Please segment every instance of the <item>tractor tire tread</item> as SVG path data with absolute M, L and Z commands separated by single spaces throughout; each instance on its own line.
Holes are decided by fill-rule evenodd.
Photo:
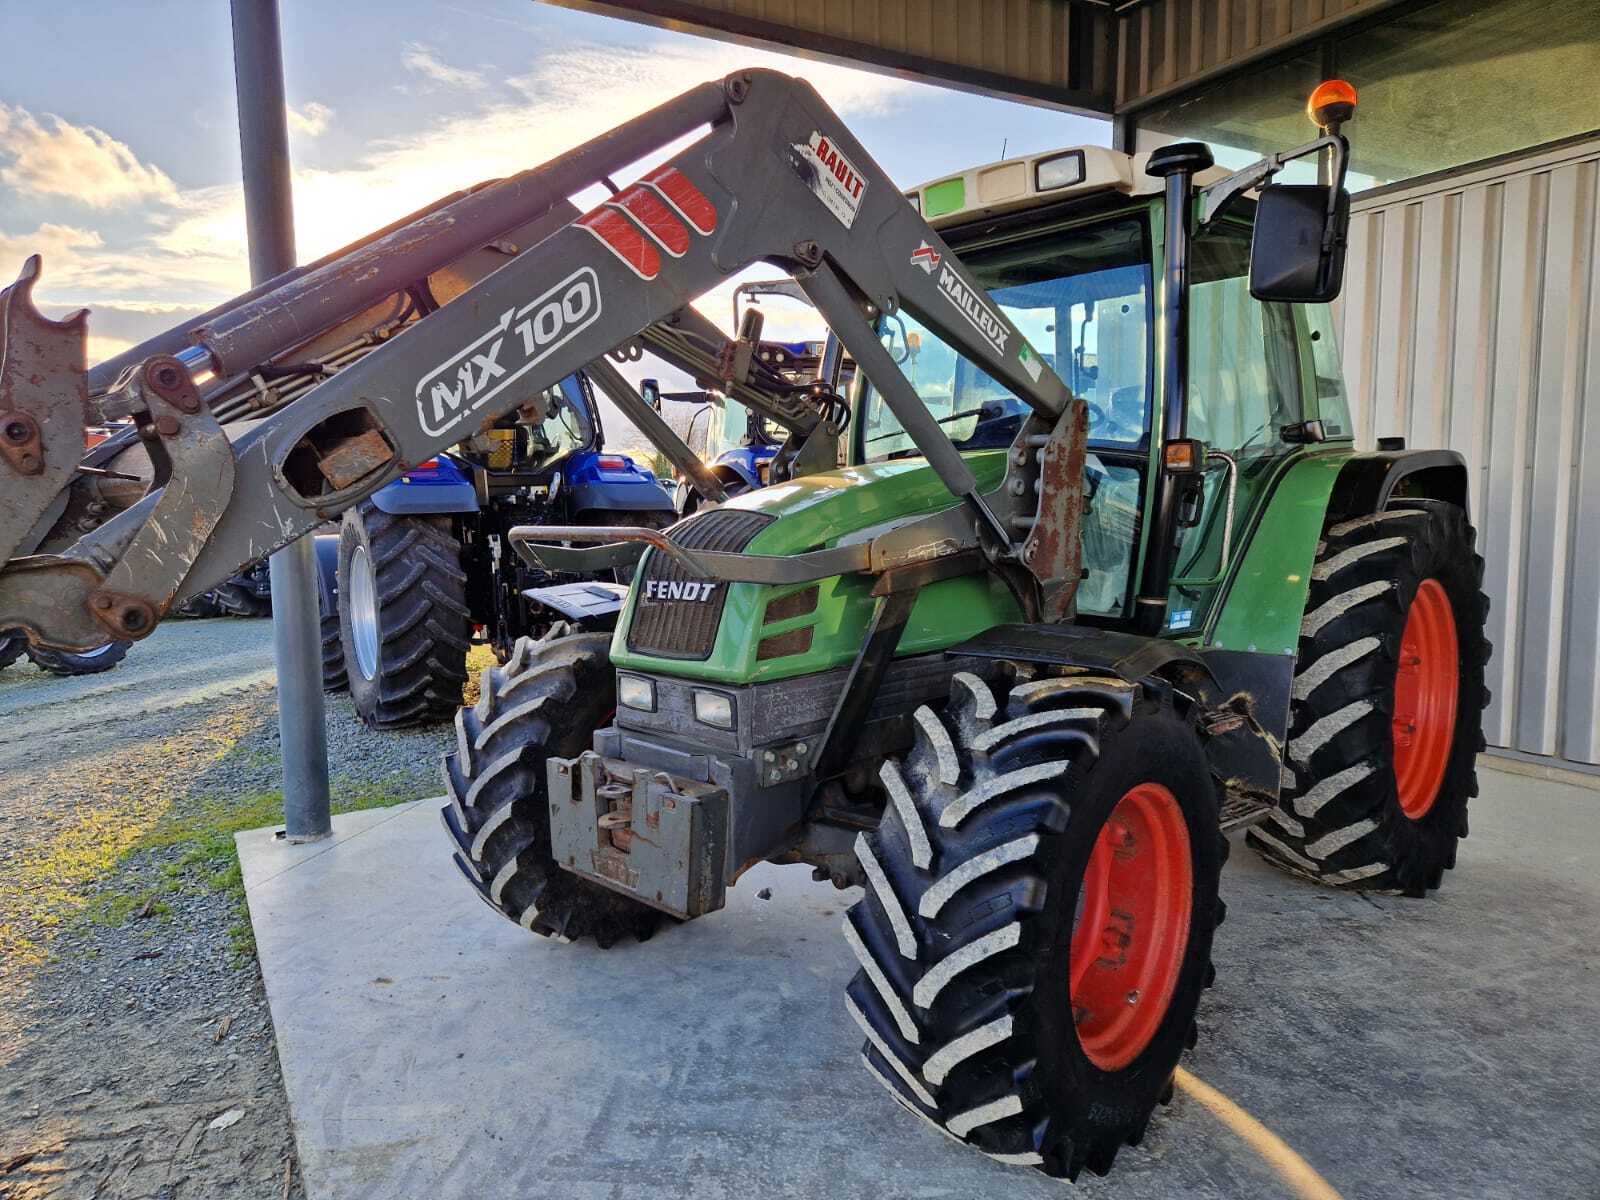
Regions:
M 546 764 L 550 757 L 573 757 L 587 749 L 596 726 L 610 715 L 615 684 L 609 657 L 610 633 L 573 633 L 565 623 L 556 623 L 541 639 L 521 638 L 507 664 L 484 669 L 478 705 L 456 712 L 456 749 L 444 757 L 443 774 L 447 801 L 440 816 L 452 842 L 456 864 L 477 895 L 496 912 L 533 933 L 567 942 L 588 936 L 605 949 L 627 935 L 643 942 L 669 917 L 659 911 L 562 870 L 552 859 Z
M 901 761 L 889 760 L 882 776 L 888 796 L 883 823 L 856 842 L 867 893 L 846 915 L 843 932 L 861 967 L 848 986 L 846 1007 L 867 1036 L 862 1061 L 899 1104 L 946 1135 L 1009 1165 L 1032 1166 L 1049 1175 L 1074 1178 L 1084 1166 L 1099 1174 L 1109 1170 L 1120 1146 L 1141 1140 L 1163 1081 L 1150 1082 L 1136 1102 L 1113 1105 L 1050 1103 L 1036 1049 L 1038 1015 L 1029 1005 L 1041 945 L 1038 925 L 1048 902 L 1052 862 L 1072 821 L 1072 808 L 1104 747 L 1136 724 L 1124 714 L 1124 699 L 1138 712 L 1162 711 L 1178 725 L 1172 697 L 1134 688 L 1130 697 L 1109 693 L 1097 682 L 1013 691 L 1003 712 L 986 682 L 963 673 L 942 713 L 925 706 L 914 715 L 915 744 Z M 1218 899 L 1213 920 L 1195 915 L 1190 936 L 1204 939 L 1204 967 L 1194 972 L 1193 999 L 1216 975 L 1209 962 L 1210 932 L 1223 913 Z M 1211 813 L 1208 828 L 1218 869 L 1227 846 Z M 1197 1032 L 1191 1017 L 1181 1036 L 1190 1045 Z M 1202 772 L 1211 809 L 1216 805 L 1209 778 Z
M 347 515 L 342 539 L 357 536 L 353 523 L 360 522 L 376 578 L 379 630 L 378 678 L 356 678 L 354 652 L 344 639 L 342 618 L 339 651 L 342 670 L 334 668 L 324 626 L 324 690 L 351 690 L 360 717 L 371 729 L 396 729 L 447 721 L 459 706 L 467 676 L 466 659 L 474 629 L 466 597 L 466 575 L 460 564 L 461 547 L 444 521 L 434 518 L 388 514 L 368 500 Z M 339 590 L 341 609 L 351 592 L 341 575 Z M 341 544 L 341 572 L 349 559 Z
M 1420 896 L 1440 885 L 1444 871 L 1454 866 L 1457 840 L 1466 834 L 1466 803 L 1478 790 L 1475 759 L 1482 746 L 1482 709 L 1489 697 L 1482 678 L 1492 648 L 1482 634 L 1489 600 L 1482 590 L 1483 558 L 1475 551 L 1475 533 L 1461 507 L 1437 500 L 1407 499 L 1374 514 L 1331 522 L 1318 546 L 1299 644 L 1284 765 L 1284 787 L 1277 810 L 1246 834 L 1247 845 L 1284 871 L 1339 888 Z M 1424 578 L 1438 578 L 1451 600 L 1459 644 L 1460 697 L 1454 739 L 1438 796 L 1425 816 L 1413 821 L 1399 807 L 1393 765 L 1393 691 L 1402 634 L 1413 596 Z

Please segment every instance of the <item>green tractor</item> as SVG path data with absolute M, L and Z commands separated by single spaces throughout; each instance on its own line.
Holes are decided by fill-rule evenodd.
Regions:
M 810 863 L 819 879 L 866 888 L 842 926 L 859 966 L 844 1003 L 865 1034 L 865 1065 L 903 1107 L 997 1159 L 1065 1176 L 1108 1169 L 1122 1144 L 1137 1144 L 1195 1030 L 1223 905 L 1217 885 L 1231 827 L 1276 867 L 1329 884 L 1422 896 L 1455 861 L 1482 741 L 1485 605 L 1461 457 L 1445 451 L 1357 451 L 1327 306 L 1251 295 L 1330 298 L 1337 292 L 1346 205 L 1338 147 L 1322 147 L 1324 185 L 1275 185 L 1246 198 L 1271 172 L 1224 177 L 1203 146 L 1181 144 L 1142 159 L 1090 147 L 984 165 L 916 189 L 909 197 L 1088 412 L 1081 510 L 1031 534 L 1042 540 L 1081 528 L 1081 577 L 1071 621 L 1045 624 L 1008 573 L 979 554 L 908 554 L 892 569 L 731 579 L 717 565 L 738 555 L 799 562 L 858 547 L 954 503 L 921 447 L 863 373 L 852 395 L 847 464 L 732 498 L 653 535 L 614 632 L 577 631 L 522 644 L 511 662 L 488 672 L 478 707 L 460 712 L 444 817 L 461 871 L 490 906 L 536 934 L 608 944 L 720 908 L 726 888 L 757 861 Z M 1021 400 L 904 312 L 878 322 L 880 339 L 986 494 L 1001 485 L 1010 456 L 1051 453 Z M 1292 263 L 1282 245 L 1328 229 L 1323 257 Z M 1322 112 L 1323 138 L 1337 140 L 1337 113 Z M 937 272 L 940 252 L 924 242 L 922 267 Z M 961 298 L 981 323 L 984 297 Z
M 1318 101 L 1322 139 L 1229 177 L 1194 143 L 1141 158 L 1092 147 L 1009 160 L 928 183 L 909 198 L 989 293 L 950 295 L 974 325 L 988 327 L 996 305 L 1033 350 L 1086 406 L 1086 444 L 1052 436 L 1011 391 L 906 312 L 878 319 L 879 340 L 986 496 L 1028 485 L 1018 468 L 1037 458 L 1036 491 L 1081 472 L 1082 487 L 1019 517 L 1029 555 L 1078 534 L 1082 579 L 1031 592 L 1004 563 L 953 542 L 972 527 L 921 433 L 861 373 L 851 399 L 847 467 L 801 475 L 703 509 L 648 544 L 614 631 L 570 631 L 529 643 L 485 678 L 479 705 L 460 714 L 443 815 L 461 872 L 493 908 L 538 935 L 610 943 L 716 910 L 741 872 L 760 860 L 811 864 L 818 878 L 866 889 L 842 925 L 859 966 L 844 1003 L 865 1034 L 865 1065 L 906 1109 L 999 1160 L 1066 1176 L 1108 1169 L 1122 1144 L 1137 1144 L 1195 1030 L 1223 905 L 1217 887 L 1231 828 L 1275 866 L 1331 885 L 1423 896 L 1455 862 L 1482 741 L 1485 606 L 1462 459 L 1449 451 L 1356 450 L 1326 301 L 1338 292 L 1347 208 L 1338 94 Z M 1297 156 L 1316 156 L 1323 182 L 1252 189 Z M 539 545 L 562 531 L 527 531 L 526 552 L 552 563 L 594 552 Z M 940 249 L 925 240 L 910 261 L 938 273 Z M 942 544 L 925 519 L 944 511 L 952 543 Z M 896 531 L 916 528 L 921 544 L 894 546 Z
M 458 719 L 443 816 L 460 870 L 487 905 L 534 933 L 607 945 L 716 911 L 745 871 L 761 862 L 804 864 L 836 886 L 864 888 L 842 931 L 860 966 L 845 995 L 869 1071 L 911 1112 L 998 1160 L 1062 1176 L 1108 1169 L 1121 1146 L 1138 1142 L 1189 1044 L 1223 909 L 1217 884 L 1231 829 L 1280 868 L 1336 886 L 1424 895 L 1454 862 L 1482 740 L 1485 611 L 1461 457 L 1443 451 L 1355 451 L 1326 305 L 1339 292 L 1348 215 L 1348 84 L 1313 93 L 1317 138 L 1225 176 L 1202 144 L 1168 145 L 1141 159 L 1087 147 L 986 165 L 901 195 L 809 84 L 755 69 L 699 87 L 548 164 L 470 192 L 141 346 L 95 405 L 106 418 L 131 417 L 171 479 L 58 554 L 16 557 L 0 568 L 0 626 L 66 651 L 146 635 L 170 608 L 360 501 L 475 428 L 512 415 L 583 364 L 652 352 L 786 431 L 761 488 L 733 497 L 642 399 L 617 397 L 707 501 L 671 528 L 540 524 L 506 532 L 515 552 L 554 572 L 630 571 L 628 594 L 589 595 L 540 640 L 521 640 Z M 0 550 L 8 555 L 79 480 L 83 321 L 49 322 L 30 307 L 36 258 L 5 293 Z M 758 260 L 788 272 L 834 334 L 808 383 L 765 369 L 755 320 L 730 342 L 687 304 Z M 203 395 L 382 300 L 401 330 L 230 439 Z M 418 303 L 413 281 L 487 245 L 507 259 L 446 304 Z M 563 198 L 644 159 L 656 165 L 574 221 Z M 547 212 L 546 234 L 495 240 Z M 1275 181 L 1315 161 L 1316 183 Z M 849 399 L 840 394 L 845 354 L 856 366 Z

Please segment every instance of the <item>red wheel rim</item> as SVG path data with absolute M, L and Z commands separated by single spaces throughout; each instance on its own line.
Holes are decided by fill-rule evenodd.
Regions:
M 1393 763 L 1399 803 L 1406 816 L 1414 820 L 1424 817 L 1434 805 L 1442 783 L 1454 737 L 1459 684 L 1458 644 L 1452 605 L 1442 585 L 1432 577 L 1422 581 L 1411 604 L 1401 642 L 1400 659 L 1396 673 L 1393 724 Z
M 1137 1057 L 1151 1042 L 1169 1006 L 1185 954 L 1191 921 L 1193 874 L 1188 828 L 1176 798 L 1164 785 L 1148 782 L 1136 785 L 1122 797 L 1098 835 L 1083 877 L 1069 955 L 1069 996 L 1079 1041 L 1088 1059 L 1104 1072 L 1120 1069 Z

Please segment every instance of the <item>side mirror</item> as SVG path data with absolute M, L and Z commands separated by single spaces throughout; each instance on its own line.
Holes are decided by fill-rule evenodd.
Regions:
M 1342 284 L 1349 217 L 1349 194 L 1345 189 L 1319 184 L 1305 185 L 1271 184 L 1260 189 L 1251 248 L 1250 291 L 1256 300 L 1319 303 L 1330 302 L 1339 295 Z
M 706 403 L 692 414 L 684 441 L 696 458 L 705 459 L 709 444 L 709 428 L 712 411 L 712 403 Z
M 659 412 L 661 408 L 661 395 L 659 381 L 654 378 L 646 378 L 640 381 L 640 390 L 642 397 L 651 408 Z
M 913 353 L 909 338 L 917 335 L 907 333 L 903 320 L 898 314 L 890 314 L 885 324 L 880 327 L 879 341 L 890 353 L 893 360 L 896 364 L 904 363 Z

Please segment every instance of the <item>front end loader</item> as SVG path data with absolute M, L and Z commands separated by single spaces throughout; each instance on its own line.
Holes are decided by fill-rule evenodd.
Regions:
M 671 528 L 528 525 L 507 534 L 520 553 L 550 572 L 633 571 L 614 632 L 553 629 L 486 673 L 478 705 L 459 713 L 442 817 L 461 873 L 488 906 L 536 934 L 603 946 L 714 912 L 751 864 L 802 863 L 838 887 L 863 887 L 842 928 L 859 968 L 845 995 L 869 1072 L 910 1112 L 1001 1162 L 1063 1176 L 1106 1171 L 1169 1095 L 1211 968 L 1226 830 L 1245 826 L 1272 862 L 1332 884 L 1422 894 L 1453 863 L 1480 742 L 1483 608 L 1459 456 L 1353 450 L 1324 303 L 1338 292 L 1344 244 L 1347 86 L 1318 89 L 1314 140 L 1224 177 L 1201 144 L 1167 146 L 1142 161 L 1089 148 L 1013 161 L 981 185 L 970 171 L 902 196 L 809 85 L 755 70 L 703 86 L 548 165 L 496 185 L 497 218 L 524 221 L 704 126 L 697 140 L 366 354 L 230 440 L 194 381 L 246 371 L 307 320 L 342 321 L 419 267 L 395 254 L 453 254 L 493 234 L 485 203 L 372 242 L 238 303 L 176 347 L 156 347 L 93 406 L 69 352 L 73 326 L 48 327 L 26 305 L 27 277 L 4 297 L 11 339 L 28 322 L 35 361 L 0 382 L 36 469 L 7 476 L 0 542 L 38 521 L 76 466 L 72 434 L 92 410 L 133 417 L 157 467 L 149 494 L 60 553 L 14 558 L 0 575 L 0 624 L 62 649 L 145 634 L 171 605 L 335 515 L 474 428 L 488 427 L 585 363 L 649 347 L 786 431 L 766 488 L 710 501 Z M 758 259 L 790 273 L 857 367 L 848 402 L 831 352 L 807 385 L 756 387 L 755 341 L 711 337 L 686 303 Z M 1318 164 L 1317 185 L 1272 182 L 1295 159 Z M 647 431 L 676 462 L 686 449 L 665 426 Z

